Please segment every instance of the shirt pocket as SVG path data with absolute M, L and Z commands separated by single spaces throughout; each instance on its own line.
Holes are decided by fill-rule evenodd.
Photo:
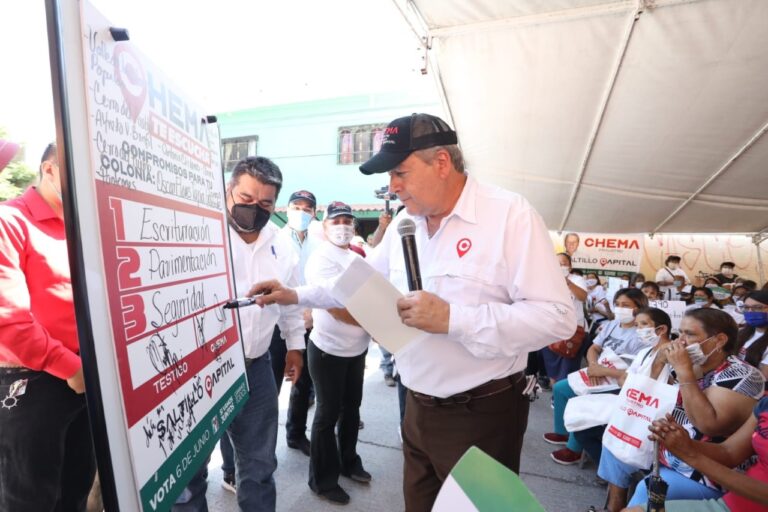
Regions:
M 508 272 L 504 266 L 497 264 L 480 265 L 473 263 L 450 262 L 448 263 L 439 263 L 429 268 L 424 275 L 425 288 L 451 303 L 462 305 L 476 305 L 491 302 L 511 303 L 507 289 Z

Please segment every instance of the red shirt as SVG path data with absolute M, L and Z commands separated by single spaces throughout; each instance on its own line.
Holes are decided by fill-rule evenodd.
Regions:
M 73 376 L 81 366 L 72 293 L 64 224 L 33 186 L 21 196 L 0 204 L 0 361 L 47 372 L 64 380 Z

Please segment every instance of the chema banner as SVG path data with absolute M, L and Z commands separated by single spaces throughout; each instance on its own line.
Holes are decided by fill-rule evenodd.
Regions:
M 643 250 L 644 235 L 640 234 L 623 235 L 574 232 L 558 234 L 550 233 L 558 252 L 565 252 L 571 256 L 573 268 L 580 269 L 585 272 L 594 272 L 606 276 L 615 276 L 639 272 Z

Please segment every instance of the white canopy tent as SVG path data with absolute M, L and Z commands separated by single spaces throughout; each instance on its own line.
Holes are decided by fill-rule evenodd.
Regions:
M 768 226 L 768 60 L 768 0 L 659 0 L 653 1 L 559 0 L 394 0 L 424 45 L 472 173 L 528 197 L 552 229 L 620 233 L 765 233 Z

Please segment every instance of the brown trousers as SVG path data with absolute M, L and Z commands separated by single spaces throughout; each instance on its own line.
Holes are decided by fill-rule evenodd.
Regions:
M 489 397 L 472 400 L 466 404 L 448 405 L 426 405 L 408 391 L 403 429 L 404 473 L 404 492 L 406 512 L 430 512 L 442 484 L 457 461 L 472 446 L 476 446 L 515 472 L 519 473 L 521 451 L 528 420 L 529 402 L 522 394 L 526 381 L 523 377 L 511 388 Z

